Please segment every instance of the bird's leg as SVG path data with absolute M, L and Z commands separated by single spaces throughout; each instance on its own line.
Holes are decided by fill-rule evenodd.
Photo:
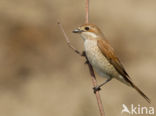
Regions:
M 86 56 L 86 52 L 84 50 L 81 54 L 81 56 Z
M 113 78 L 108 78 L 104 83 L 100 84 L 100 85 L 93 88 L 94 92 L 95 94 L 96 92 L 97 91 L 101 90 L 101 87 L 112 79 Z M 86 59 L 85 64 L 89 64 L 89 62 L 86 56 L 86 52 L 84 50 L 81 55 L 82 56 L 86 57 Z
M 104 83 L 100 84 L 100 85 L 93 88 L 95 94 L 97 92 L 95 91 L 100 91 L 102 86 L 109 82 L 112 78 L 108 78 Z

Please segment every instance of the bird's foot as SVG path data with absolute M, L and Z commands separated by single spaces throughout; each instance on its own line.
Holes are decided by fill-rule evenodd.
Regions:
M 84 50 L 81 54 L 81 56 L 84 56 L 82 57 L 86 56 L 86 54 Z
M 93 88 L 94 94 L 98 91 L 100 91 L 102 89 L 98 86 L 97 86 Z
M 87 59 L 84 64 L 89 64 L 89 61 Z

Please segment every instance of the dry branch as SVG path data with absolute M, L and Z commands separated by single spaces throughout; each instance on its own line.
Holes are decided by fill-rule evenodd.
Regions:
M 85 17 L 86 15 L 85 19 L 86 25 L 89 21 L 89 0 L 86 0 L 86 13 Z
M 84 51 L 82 54 L 75 48 L 70 44 L 70 41 L 66 33 L 65 32 L 63 27 L 61 23 L 58 21 L 57 23 L 59 26 L 64 36 L 68 46 L 74 50 L 75 52 L 81 56 L 84 56 L 86 58 L 86 62 L 88 65 L 89 71 L 92 79 L 93 87 L 96 87 L 97 85 L 97 83 L 93 68 L 91 64 L 90 64 L 86 55 Z M 95 93 L 98 105 L 99 110 L 100 112 L 100 116 L 104 116 L 104 110 L 101 99 L 99 92 L 100 91 L 96 91 Z M 86 0 L 86 12 L 85 23 L 87 24 L 88 23 L 89 15 L 89 0 Z
M 66 40 L 67 45 L 74 50 L 77 54 L 81 55 L 81 53 L 75 48 L 70 44 L 70 41 L 66 33 L 65 32 L 63 27 L 61 23 L 58 21 L 57 23 L 59 26 Z
M 104 113 L 104 110 L 101 98 L 99 92 L 100 91 L 96 91 L 96 93 L 95 93 L 98 105 L 99 111 L 100 111 L 100 115 L 102 116 L 106 115 Z M 88 61 L 88 65 L 90 73 L 90 74 L 92 78 L 93 87 L 96 87 L 97 85 L 96 77 L 92 66 L 89 62 L 86 55 L 85 56 L 86 60 Z M 89 21 L 88 22 L 89 18 L 89 0 L 86 0 L 86 17 L 85 22 L 88 23 Z
M 82 54 L 75 48 L 71 45 L 68 37 L 64 30 L 64 29 L 61 23 L 59 22 L 56 23 L 59 25 L 59 26 L 64 36 L 68 46 L 74 50 L 75 52 L 81 56 L 84 56 L 86 58 L 86 62 L 88 65 L 88 69 L 89 67 L 90 74 L 92 78 L 93 87 L 96 87 L 97 85 L 96 79 L 93 68 L 92 67 L 88 60 L 87 56 L 86 55 L 84 51 Z M 100 113 L 101 116 L 104 116 L 104 112 L 102 103 L 101 98 L 99 92 L 100 91 L 96 91 L 96 93 L 95 93 L 98 105 Z

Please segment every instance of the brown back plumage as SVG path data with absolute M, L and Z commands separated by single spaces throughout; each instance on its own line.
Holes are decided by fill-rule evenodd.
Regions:
M 151 103 L 150 99 L 135 85 L 134 85 L 125 69 L 124 68 L 122 64 L 121 64 L 119 59 L 115 54 L 113 49 L 108 42 L 101 39 L 99 39 L 98 41 L 97 39 L 97 44 L 99 48 L 103 54 L 107 59 L 114 67 L 118 72 L 125 80 L 127 82 L 138 92 L 140 93 L 140 95 L 144 97 L 147 101 L 147 102 Z

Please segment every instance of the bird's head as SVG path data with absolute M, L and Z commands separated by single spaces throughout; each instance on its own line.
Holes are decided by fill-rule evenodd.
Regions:
M 73 33 L 77 33 L 81 35 L 84 40 L 89 39 L 96 39 L 100 36 L 103 36 L 102 32 L 100 30 L 96 25 L 92 24 L 86 24 L 82 25 L 77 28 L 73 30 Z

